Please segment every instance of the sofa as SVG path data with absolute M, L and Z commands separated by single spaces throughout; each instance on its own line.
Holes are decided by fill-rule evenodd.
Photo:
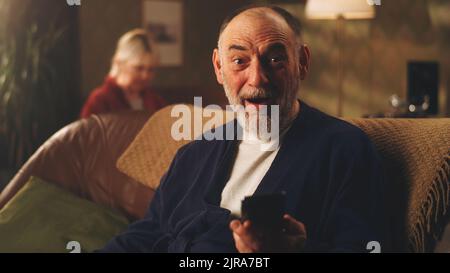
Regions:
M 171 105 L 152 114 L 143 112 L 126 112 L 96 115 L 74 122 L 60 130 L 41 146 L 19 171 L 0 194 L 0 211 L 19 191 L 33 175 L 55 184 L 79 197 L 118 211 L 132 221 L 142 218 L 151 202 L 160 177 L 165 172 L 177 149 L 189 141 L 175 141 L 170 136 L 170 130 L 174 120 L 170 113 L 175 106 Z M 392 230 L 395 235 L 394 252 L 450 252 L 450 226 L 449 222 L 450 196 L 450 119 L 345 119 L 366 131 L 380 153 L 389 179 L 389 192 L 388 201 L 391 209 L 385 213 L 392 219 Z

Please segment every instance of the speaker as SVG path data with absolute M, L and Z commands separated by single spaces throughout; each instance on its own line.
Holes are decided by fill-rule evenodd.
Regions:
M 439 65 L 437 62 L 423 61 L 410 61 L 407 65 L 407 98 L 410 104 L 417 106 L 422 106 L 425 113 L 433 115 L 438 114 L 438 100 L 439 78 Z

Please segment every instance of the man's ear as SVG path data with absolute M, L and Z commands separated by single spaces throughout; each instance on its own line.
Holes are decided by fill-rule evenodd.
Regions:
M 217 48 L 213 50 L 212 60 L 213 64 L 215 73 L 216 74 L 216 78 L 219 84 L 223 85 L 223 80 L 221 70 L 222 69 L 220 59 L 219 52 Z
M 299 66 L 300 76 L 301 80 L 304 80 L 306 77 L 308 73 L 310 65 L 311 59 L 311 53 L 307 45 L 305 44 L 304 44 L 300 46 L 299 51 Z

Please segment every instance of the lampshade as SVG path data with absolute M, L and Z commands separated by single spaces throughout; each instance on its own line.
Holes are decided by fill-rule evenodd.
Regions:
M 311 19 L 336 19 L 342 16 L 343 18 L 348 19 L 369 19 L 374 18 L 375 13 L 373 5 L 369 5 L 367 0 L 308 0 L 305 8 L 306 16 Z

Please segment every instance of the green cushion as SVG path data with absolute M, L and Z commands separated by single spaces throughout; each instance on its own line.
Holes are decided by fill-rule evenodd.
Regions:
M 73 241 L 79 242 L 82 252 L 90 252 L 105 245 L 107 241 L 125 229 L 130 222 L 124 216 L 117 212 L 76 196 L 69 192 L 35 177 L 31 177 L 27 183 L 4 207 L 0 212 L 0 252 L 58 252 L 67 253 L 71 251 L 66 249 L 68 242 Z

